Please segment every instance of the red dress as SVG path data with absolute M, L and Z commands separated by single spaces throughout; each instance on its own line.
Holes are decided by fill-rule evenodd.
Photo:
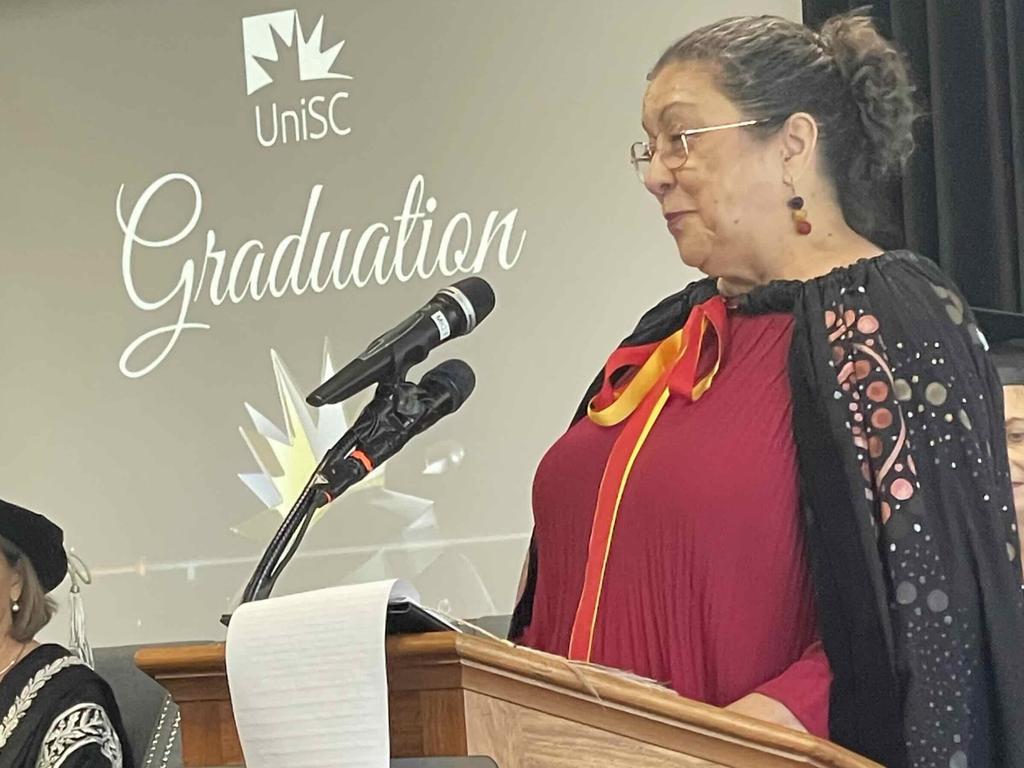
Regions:
M 696 402 L 670 397 L 638 455 L 619 506 L 594 632 L 592 661 L 664 682 L 683 696 L 723 707 L 756 690 L 781 702 L 815 735 L 828 737 L 828 702 L 831 673 L 821 645 L 803 543 L 787 361 L 792 331 L 791 314 L 748 315 L 729 313 L 730 341 L 713 386 Z M 537 574 L 532 619 L 520 640 L 521 644 L 565 656 L 582 587 L 597 494 L 609 453 L 621 427 L 601 427 L 584 417 L 551 447 L 539 466 L 533 489 Z

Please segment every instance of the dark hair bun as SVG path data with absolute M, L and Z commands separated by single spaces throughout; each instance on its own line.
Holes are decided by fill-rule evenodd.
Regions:
M 905 59 L 895 47 L 879 33 L 870 17 L 854 14 L 845 14 L 833 17 L 825 22 L 820 32 L 823 47 L 849 85 L 853 98 L 857 105 L 867 142 L 862 158 L 862 168 L 851 170 L 871 179 L 884 179 L 899 171 L 915 147 L 911 128 L 918 114 L 911 77 Z

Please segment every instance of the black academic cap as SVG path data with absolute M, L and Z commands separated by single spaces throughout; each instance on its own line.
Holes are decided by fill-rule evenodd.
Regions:
M 974 307 L 972 309 L 982 333 L 989 346 L 989 354 L 997 370 L 1001 382 L 1004 386 L 1017 385 L 1024 385 L 1024 314 Z
M 31 562 L 42 586 L 47 593 L 53 590 L 63 581 L 68 569 L 67 556 L 63 546 L 63 530 L 41 515 L 0 499 L 0 535 L 19 549 Z
M 990 346 L 994 346 L 1009 341 L 1019 340 L 1024 342 L 1024 314 L 999 310 L 971 307 L 980 328 Z

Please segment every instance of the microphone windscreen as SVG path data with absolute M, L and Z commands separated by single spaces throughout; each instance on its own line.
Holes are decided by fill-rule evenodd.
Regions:
M 476 316 L 476 324 L 482 322 L 494 309 L 496 300 L 494 291 L 487 281 L 482 278 L 474 276 L 458 281 L 451 286 L 463 293 L 473 306 Z
M 443 362 L 425 374 L 421 381 L 421 386 L 427 389 L 438 388 L 448 391 L 452 399 L 452 411 L 457 410 L 461 406 L 474 390 L 476 381 L 475 373 L 469 365 L 460 359 L 454 359 Z

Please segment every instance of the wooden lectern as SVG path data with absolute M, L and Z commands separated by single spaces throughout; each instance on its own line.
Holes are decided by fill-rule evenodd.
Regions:
M 826 741 L 682 698 L 670 691 L 603 670 L 567 664 L 563 659 L 472 636 L 441 632 L 387 638 L 391 749 L 393 757 L 484 755 L 492 757 L 501 768 L 565 768 L 587 766 L 644 768 L 716 766 L 879 768 L 877 764 Z M 186 767 L 244 765 L 230 703 L 223 643 L 147 648 L 137 652 L 137 665 L 168 689 L 181 710 L 184 757 Z

